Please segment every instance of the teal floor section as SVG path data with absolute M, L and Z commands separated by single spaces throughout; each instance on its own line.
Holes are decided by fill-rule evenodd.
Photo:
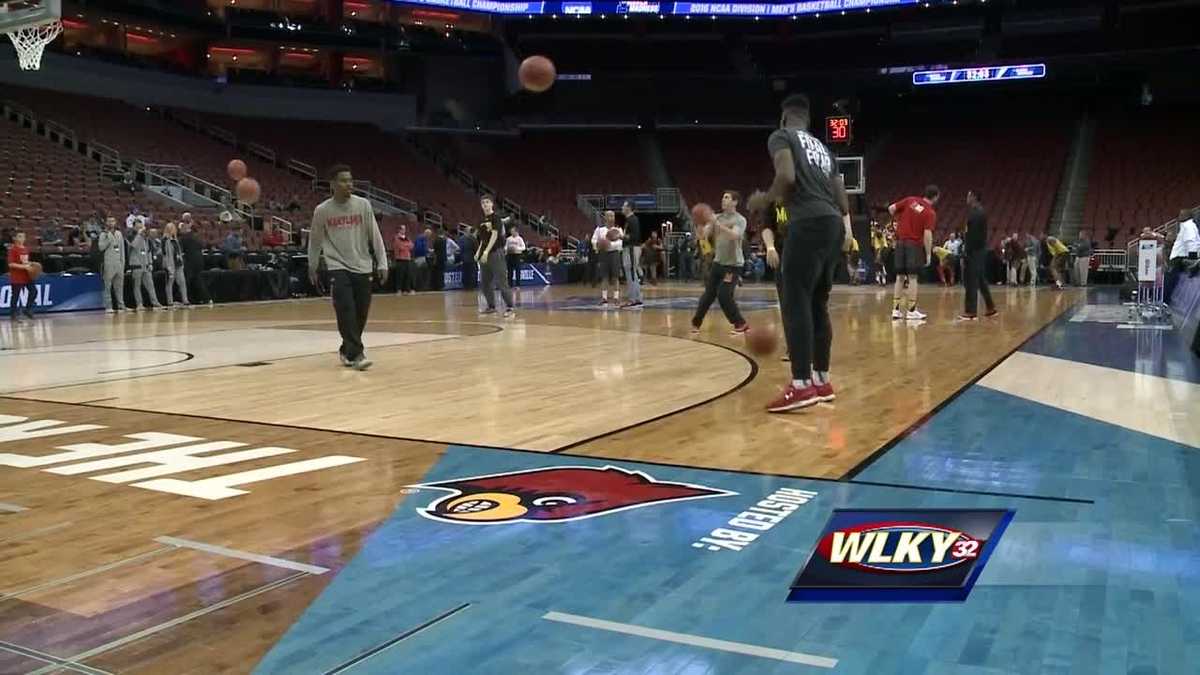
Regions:
M 452 493 L 425 487 L 408 496 L 259 665 L 257 673 L 324 673 L 352 663 L 340 672 L 361 673 L 842 673 L 867 674 L 1000 673 L 1155 674 L 1200 672 L 1200 458 L 1195 449 L 979 387 L 972 387 L 860 474 L 859 483 L 797 479 L 501 450 L 450 447 L 423 483 L 543 468 L 611 465 L 659 480 L 732 493 L 649 504 L 573 520 L 482 525 L 440 520 L 421 513 Z M 833 508 L 1011 508 L 1017 512 L 969 599 L 961 604 L 787 604 L 788 585 L 809 556 Z M 831 669 L 559 623 L 543 618 L 550 611 L 836 659 Z M 779 522 L 734 550 L 704 544 L 741 512 L 783 489 L 816 493 Z M 464 605 L 459 612 L 414 633 L 431 619 Z

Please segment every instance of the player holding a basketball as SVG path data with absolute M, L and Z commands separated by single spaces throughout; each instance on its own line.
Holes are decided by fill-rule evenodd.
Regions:
M 808 132 L 811 117 L 809 99 L 798 93 L 783 101 L 782 128 L 772 133 L 768 140 L 768 149 L 773 160 L 775 177 L 768 192 L 757 191 L 750 199 L 750 209 L 760 223 L 770 205 L 783 203 L 789 218 L 784 228 L 784 251 L 781 268 L 783 295 L 781 299 L 782 315 L 791 363 L 792 379 L 776 399 L 767 406 L 768 412 L 784 412 L 809 406 L 835 398 L 829 374 L 832 343 L 832 329 L 828 311 L 828 301 L 835 269 L 851 236 L 848 199 L 832 153 L 822 142 Z M 768 261 L 779 258 L 768 249 Z
M 353 194 L 353 177 L 350 167 L 336 164 L 330 171 L 332 197 L 324 201 L 315 208 L 312 219 L 308 249 L 309 279 L 317 287 L 319 262 L 323 256 L 330 275 L 331 295 L 342 343 L 339 352 L 342 365 L 361 371 L 368 369 L 373 363 L 365 356 L 362 335 L 366 325 L 371 301 L 373 267 L 381 284 L 386 282 L 388 271 L 385 246 L 370 201 Z
M 505 232 L 503 220 L 495 210 L 493 198 L 488 195 L 484 195 L 479 199 L 484 218 L 479 227 L 479 246 L 475 256 L 481 272 L 481 289 L 487 305 L 484 314 L 492 314 L 496 313 L 495 302 L 495 294 L 498 289 L 505 305 L 505 318 L 515 317 L 513 296 L 509 286 L 508 273 L 505 256 Z
M 742 242 L 746 229 L 746 219 L 736 211 L 741 196 L 736 191 L 728 190 L 723 193 L 721 204 L 722 211 L 706 223 L 696 223 L 701 228 L 696 236 L 714 241 L 715 257 L 705 288 L 692 321 L 692 334 L 698 334 L 704 319 L 715 298 L 730 323 L 733 335 L 744 335 L 750 327 L 739 311 L 734 294 L 744 263 Z M 710 215 L 712 209 L 706 209 Z
M 9 279 L 11 290 L 11 320 L 19 323 L 22 307 L 24 301 L 24 309 L 23 314 L 30 319 L 34 318 L 32 310 L 34 290 L 30 273 L 32 265 L 29 259 L 29 250 L 25 247 L 26 235 L 23 231 L 17 231 L 13 236 L 13 240 L 7 253 L 7 259 Z
M 609 303 L 608 295 L 610 285 L 613 290 L 612 302 L 614 306 L 618 305 L 619 297 L 619 285 L 618 281 L 619 271 L 622 261 L 622 242 L 623 234 L 615 223 L 615 212 L 610 210 L 603 213 L 604 220 L 594 231 L 592 237 L 592 245 L 598 256 L 597 273 L 601 282 L 602 296 L 601 305 L 607 307 Z
M 936 223 L 936 214 L 934 207 L 941 195 L 937 185 L 928 185 L 922 197 L 910 196 L 888 207 L 896 223 L 895 271 L 897 275 L 894 291 L 893 320 L 906 319 L 916 321 L 924 320 L 927 316 L 917 309 L 918 276 L 921 270 L 931 264 L 933 252 L 932 232 Z

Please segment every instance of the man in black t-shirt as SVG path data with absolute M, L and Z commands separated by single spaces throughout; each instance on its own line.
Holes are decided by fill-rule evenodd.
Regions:
M 505 306 L 504 318 L 510 318 L 515 315 L 513 297 L 508 284 L 508 276 L 504 252 L 505 246 L 504 221 L 495 210 L 494 201 L 489 195 L 483 195 L 480 201 L 483 219 L 478 228 L 478 248 L 475 254 L 475 261 L 479 266 L 481 274 L 481 291 L 488 307 L 480 313 L 493 315 L 496 311 L 495 302 L 496 291 L 499 291 Z
M 973 189 L 967 193 L 968 212 L 966 238 L 963 246 L 965 263 L 964 269 L 965 311 L 957 318 L 961 321 L 977 321 L 978 296 L 982 294 L 987 310 L 986 316 L 991 317 L 997 314 L 986 276 L 988 249 L 988 230 L 987 217 L 982 203 L 981 194 Z
M 832 331 L 828 310 L 828 303 L 835 267 L 840 261 L 840 253 L 851 239 L 848 201 L 834 156 L 824 144 L 808 132 L 811 117 L 809 100 L 803 94 L 789 96 L 783 103 L 782 128 L 772 133 L 768 141 L 768 149 L 774 164 L 775 178 L 768 192 L 756 192 L 750 199 L 751 212 L 760 223 L 771 205 L 783 204 L 789 218 L 783 229 L 784 251 L 780 272 L 782 288 L 781 311 L 791 363 L 792 379 L 779 396 L 766 407 L 769 412 L 786 412 L 833 400 L 834 394 L 829 378 Z M 780 259 L 768 254 L 768 262 Z

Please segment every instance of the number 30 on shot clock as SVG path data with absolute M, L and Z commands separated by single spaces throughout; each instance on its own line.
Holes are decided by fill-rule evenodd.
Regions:
M 827 118 L 826 131 L 826 139 L 828 144 L 850 144 L 852 136 L 852 120 L 850 116 L 831 116 Z

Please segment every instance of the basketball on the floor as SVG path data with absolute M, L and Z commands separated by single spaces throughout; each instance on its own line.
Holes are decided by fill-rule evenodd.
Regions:
M 239 200 L 244 203 L 249 204 L 255 204 L 261 195 L 261 189 L 257 180 L 253 178 L 245 177 L 238 181 L 236 188 L 236 193 Z
M 28 275 L 31 280 L 35 280 L 41 275 L 43 271 L 43 267 L 41 263 L 37 262 L 31 262 L 30 267 L 28 271 Z
M 243 160 L 237 159 L 232 159 L 227 166 L 227 172 L 232 181 L 240 181 L 247 176 L 248 170 L 246 165 Z
M 714 212 L 711 206 L 703 202 L 694 205 L 691 210 L 693 223 L 700 225 L 708 224 L 715 216 Z
M 773 354 L 777 348 L 778 338 L 775 327 L 770 325 L 762 325 L 758 326 L 753 326 L 746 332 L 746 344 L 750 352 L 758 356 L 767 356 Z
M 552 87 L 556 78 L 556 69 L 552 61 L 545 56 L 535 55 L 527 58 L 519 65 L 518 78 L 522 86 L 527 90 L 537 93 L 545 92 Z
M 615 227 L 608 229 L 606 235 L 607 241 L 613 242 L 617 241 L 621 239 L 623 235 L 620 229 Z

